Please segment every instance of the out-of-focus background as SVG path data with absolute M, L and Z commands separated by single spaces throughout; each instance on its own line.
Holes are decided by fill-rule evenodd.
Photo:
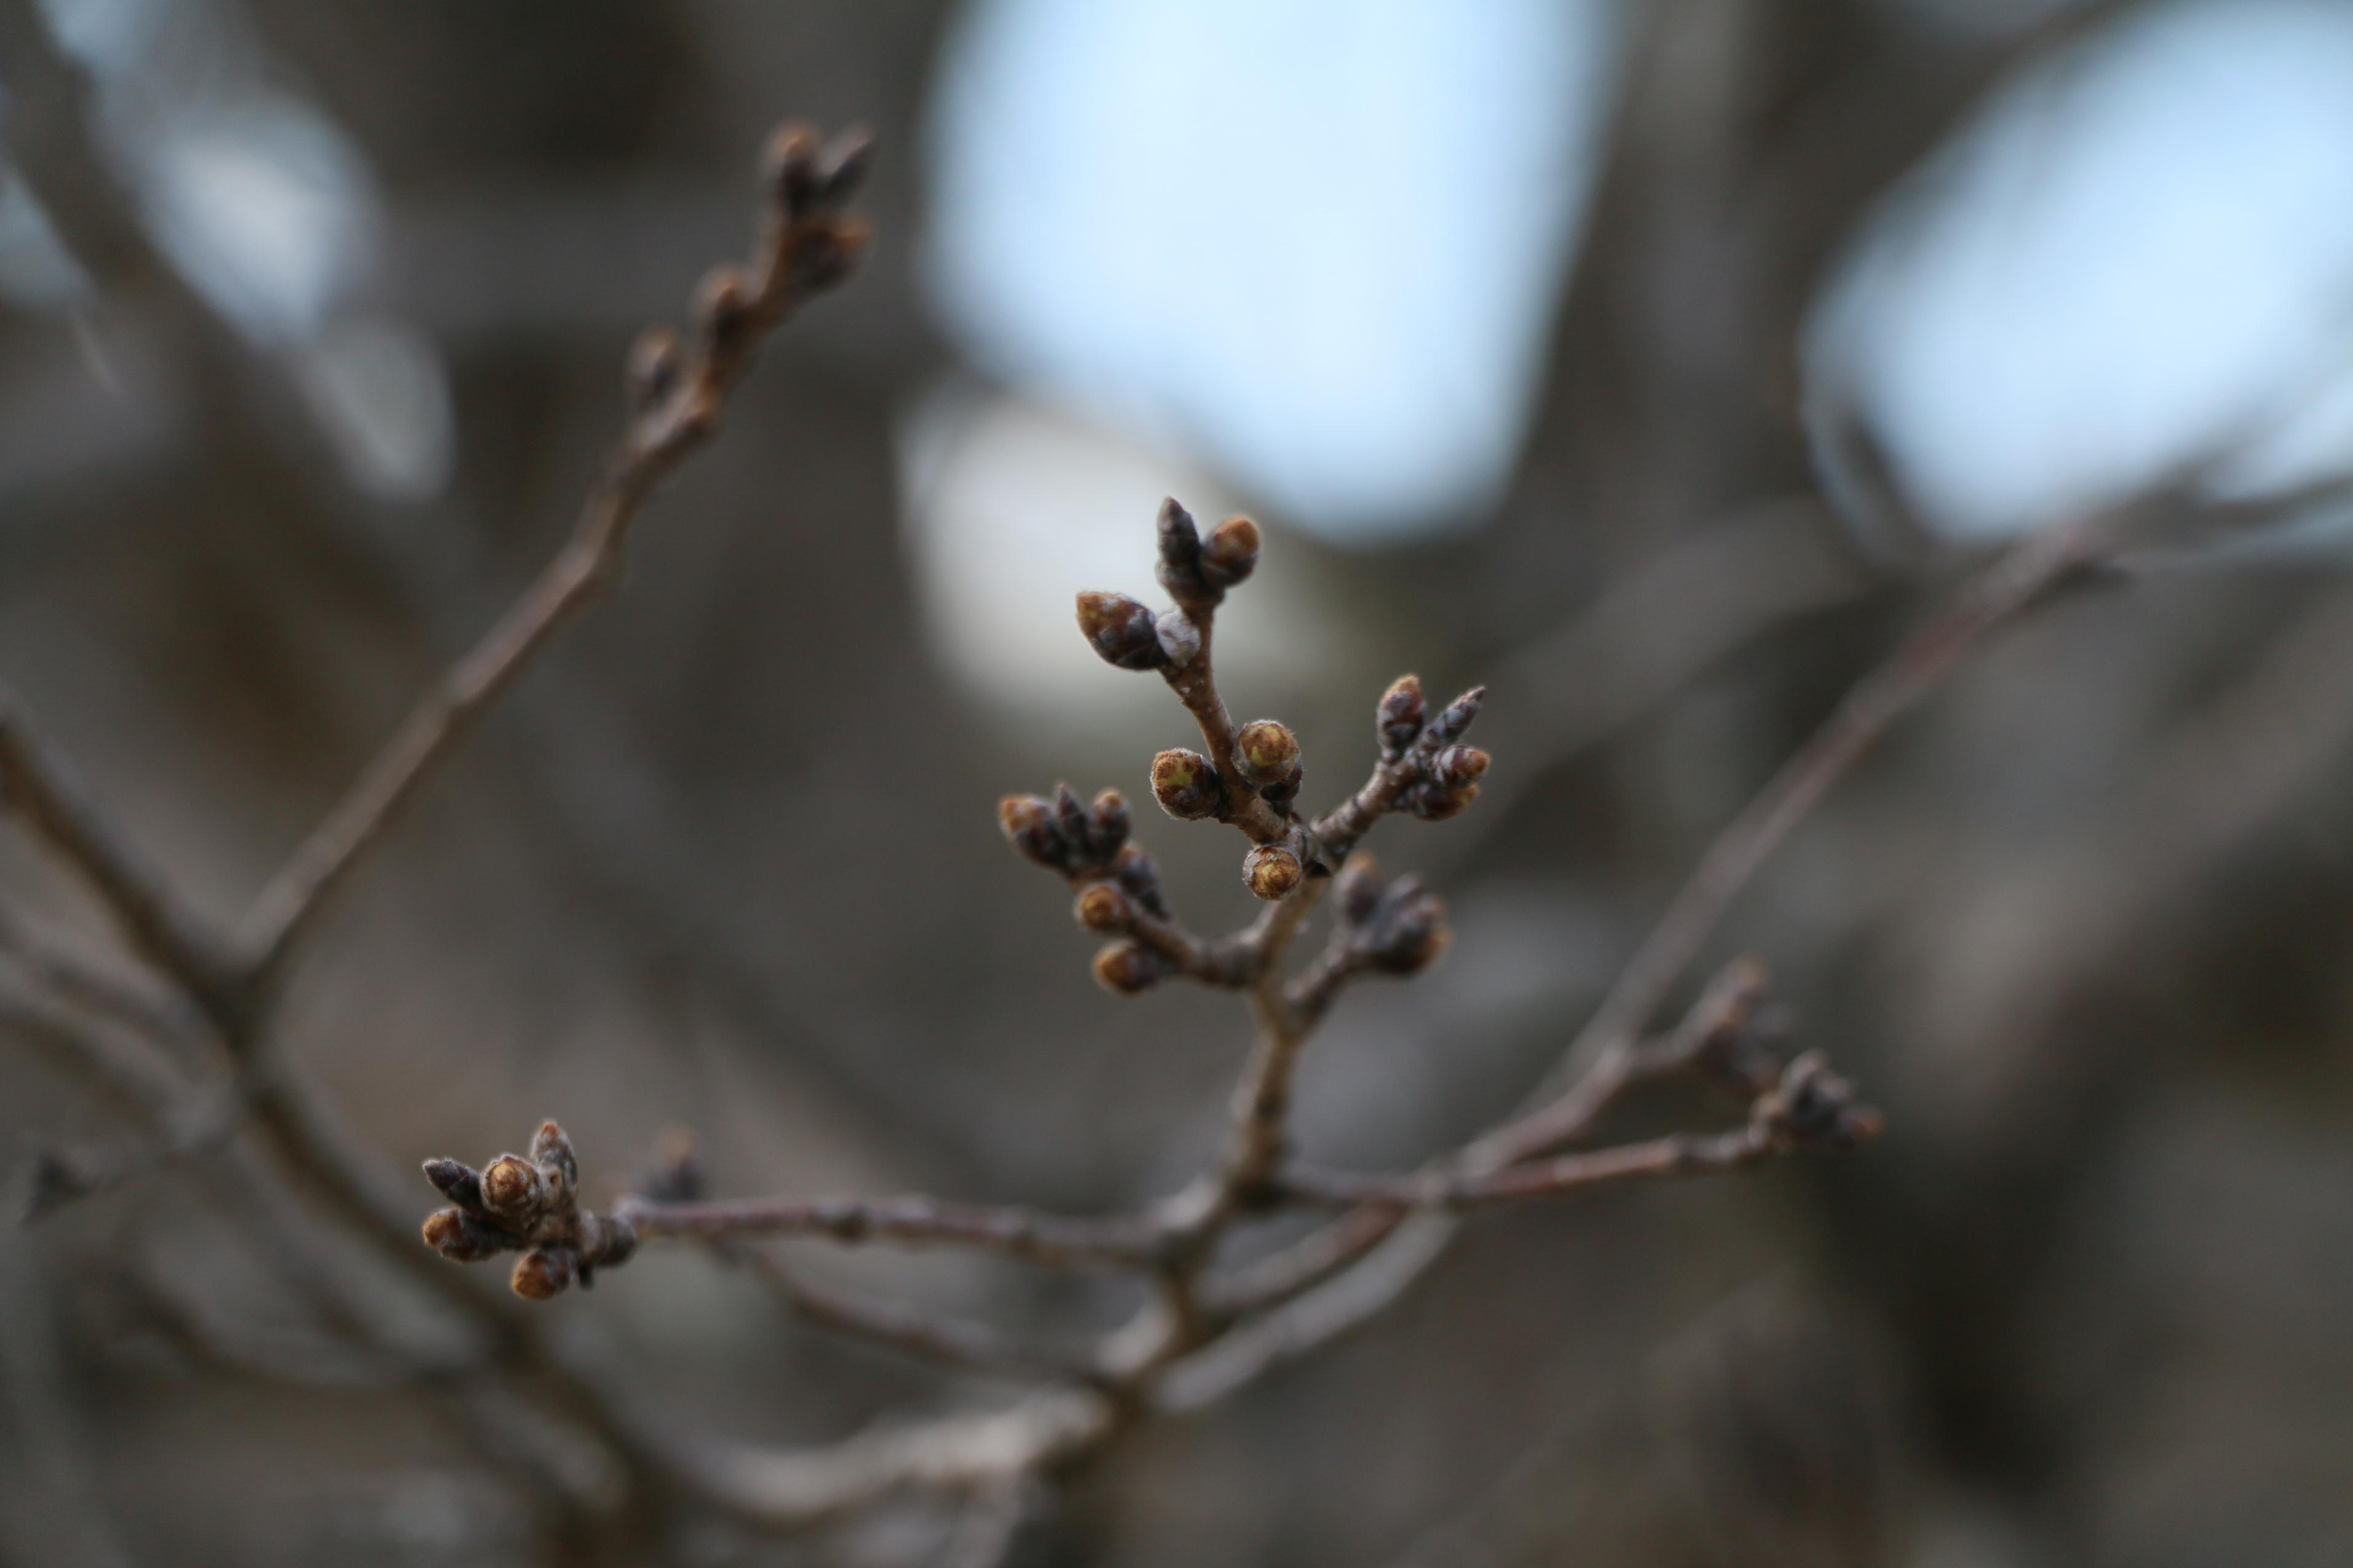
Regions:
M 2273 520 L 2063 603 L 1977 658 L 1768 867 L 1712 951 L 1767 958 L 1799 1026 L 1888 1110 L 1890 1132 L 1861 1156 L 1492 1215 L 1387 1319 L 1208 1414 L 1150 1430 L 1060 1499 L 1026 1559 L 1049 1563 L 2315 1565 L 2353 1556 L 2353 581 L 2327 487 L 2353 468 L 2353 5 L 2315 0 L 1482 0 L 1482 4 L 639 1 L 5 0 L 48 21 L 94 87 L 83 121 L 108 181 L 0 181 L 0 672 L 202 908 L 232 915 L 427 681 L 554 548 L 619 416 L 622 348 L 745 238 L 754 148 L 787 115 L 878 131 L 871 264 L 773 344 L 717 444 L 657 500 L 618 595 L 556 649 L 399 830 L 294 981 L 288 1042 L 386 1160 L 491 1152 L 552 1112 L 608 1181 L 671 1124 L 696 1128 L 723 1192 L 917 1188 L 1087 1210 L 1165 1191 L 1209 1151 L 1247 1031 L 1229 998 L 1098 991 L 1058 889 L 998 841 L 994 800 L 1055 781 L 1128 788 L 1187 726 L 1163 691 L 1094 663 L 1068 624 L 1073 589 L 1145 590 L 1157 499 L 1260 517 L 1270 540 L 1223 650 L 1229 697 L 1299 729 L 1319 802 L 1367 766 L 1371 697 L 1397 672 L 1490 687 L 1488 795 L 1454 824 L 1385 826 L 1377 849 L 1449 892 L 1458 941 L 1426 980 L 1349 995 L 1308 1063 L 1302 1139 L 1333 1163 L 1405 1164 L 1499 1114 L 1561 1047 L 1715 829 L 1966 564 L 2010 539 L 2154 491 Z M 533 1516 L 394 1389 L 347 1377 L 205 1204 L 201 1162 L 0 1240 L 0 1562 L 477 1563 L 533 1560 Z M 975 1392 L 785 1322 L 740 1276 L 675 1248 L 553 1307 L 620 1348 L 644 1399 L 733 1436 L 813 1442 Z M 987 1264 L 816 1254 L 818 1268 L 1015 1324 L 1101 1326 L 1124 1300 Z M 12 1149 L 109 1134 L 107 1111 L 18 1040 L 0 1049 L 0 1129 Z M 1246 919 L 1231 837 L 1151 819 L 1141 829 L 1198 927 Z M 103 927 L 14 830 L 0 844 L 7 904 Z M 859 1539 L 780 1547 L 721 1531 L 673 1544 L 690 1561 L 889 1561 Z

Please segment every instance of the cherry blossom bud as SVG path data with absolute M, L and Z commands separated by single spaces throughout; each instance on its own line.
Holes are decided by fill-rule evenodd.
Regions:
M 1303 877 L 1303 869 L 1298 858 L 1290 848 L 1280 845 L 1261 845 L 1250 851 L 1243 863 L 1243 879 L 1252 893 L 1268 901 L 1280 900 L 1297 888 Z
M 1007 795 L 1000 800 L 998 810 L 1000 826 L 1008 841 L 1030 859 L 1050 868 L 1060 869 L 1065 857 L 1056 826 L 1053 803 L 1034 795 Z
M 1483 775 L 1492 762 L 1489 754 L 1476 747 L 1456 744 L 1442 748 L 1433 760 L 1430 771 L 1433 778 L 1441 785 L 1451 790 L 1473 784 Z
M 1196 524 L 1190 513 L 1172 497 L 1165 499 L 1158 516 L 1158 581 L 1182 604 L 1209 597 L 1200 572 L 1200 543 Z
M 1163 961 L 1147 949 L 1132 941 L 1111 943 L 1099 951 L 1092 963 L 1093 973 L 1099 984 L 1117 994 L 1133 994 L 1149 988 L 1164 975 Z
M 1482 686 L 1472 689 L 1455 699 L 1429 726 L 1429 742 L 1433 746 L 1443 746 L 1458 739 L 1476 716 L 1483 702 L 1486 689 Z
M 795 122 L 779 128 L 765 148 L 761 167 L 776 200 L 790 216 L 800 217 L 818 208 L 824 182 L 818 163 L 819 144 L 815 132 L 806 123 Z
M 1383 693 L 1377 707 L 1377 732 L 1383 757 L 1390 760 L 1401 755 L 1420 737 L 1425 715 L 1424 699 L 1418 677 L 1409 674 L 1398 679 Z
M 1140 602 L 1121 595 L 1089 591 L 1077 596 L 1077 616 L 1080 629 L 1099 656 L 1115 667 L 1134 670 L 1152 669 L 1168 659 L 1157 636 L 1153 611 Z
M 516 1295 L 533 1300 L 546 1300 L 562 1292 L 573 1282 L 575 1271 L 574 1256 L 568 1247 L 533 1247 L 518 1259 L 511 1276 L 511 1286 Z
M 1131 919 L 1128 897 L 1112 883 L 1097 881 L 1090 883 L 1078 893 L 1073 905 L 1073 917 L 1082 928 L 1101 934 L 1115 934 L 1127 931 Z
M 693 303 L 694 319 L 706 336 L 716 345 L 727 345 L 738 339 L 748 326 L 753 295 L 752 286 L 741 268 L 732 263 L 722 263 L 706 273 L 697 289 Z
M 1091 809 L 1087 842 L 1096 859 L 1104 862 L 1112 861 L 1125 843 L 1132 829 L 1132 816 L 1124 795 L 1115 789 L 1104 789 L 1095 797 Z
M 1372 917 L 1377 908 L 1384 889 L 1379 878 L 1377 866 L 1371 857 L 1359 853 L 1351 856 L 1335 879 L 1335 894 L 1341 920 L 1352 924 L 1362 924 Z
M 502 1218 L 512 1220 L 527 1219 L 544 1206 L 549 1186 L 548 1179 L 537 1166 L 514 1154 L 504 1154 L 483 1170 L 480 1184 L 485 1208 Z
M 1300 749 L 1294 734 L 1280 721 L 1260 719 L 1243 726 L 1236 735 L 1236 760 L 1242 777 L 1255 786 L 1263 786 L 1282 782 L 1299 766 Z
M 1198 819 L 1215 815 L 1223 791 L 1206 756 L 1185 748 L 1173 748 L 1155 754 L 1150 777 L 1155 801 L 1172 816 L 1181 819 Z
M 1435 894 L 1420 893 L 1407 898 L 1389 914 L 1380 940 L 1368 955 L 1371 967 L 1393 974 L 1411 974 L 1427 967 L 1444 952 L 1451 941 L 1444 901 Z
M 1220 591 L 1238 584 L 1249 577 L 1256 564 L 1261 547 L 1260 530 L 1248 517 L 1235 516 L 1219 523 L 1201 544 L 1198 572 L 1208 587 Z

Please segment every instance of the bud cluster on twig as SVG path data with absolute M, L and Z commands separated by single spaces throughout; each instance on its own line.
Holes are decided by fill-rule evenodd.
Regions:
M 426 1241 L 444 1256 L 459 1262 L 481 1261 L 508 1251 L 522 1252 L 510 1278 L 514 1293 L 533 1300 L 550 1300 L 575 1282 L 590 1289 L 596 1268 L 623 1263 L 637 1247 L 637 1233 L 626 1216 L 585 1211 L 578 1204 L 578 1167 L 569 1139 L 556 1122 L 547 1120 L 536 1131 L 528 1157 L 505 1152 L 479 1171 L 454 1159 L 438 1158 L 424 1162 L 425 1176 L 452 1205 L 429 1215 L 422 1226 Z
M 1336 940 L 1345 944 L 1358 966 L 1401 976 L 1419 972 L 1442 953 L 1451 939 L 1443 898 L 1424 889 L 1419 878 L 1409 875 L 1384 883 L 1371 857 L 1360 853 L 1352 857 L 1335 882 Z

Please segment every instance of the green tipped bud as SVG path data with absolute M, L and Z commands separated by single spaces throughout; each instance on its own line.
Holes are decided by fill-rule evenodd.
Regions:
M 1256 565 L 1261 543 L 1259 527 L 1248 517 L 1235 516 L 1219 524 L 1200 545 L 1199 573 L 1207 586 L 1221 591 L 1238 584 L 1249 577 Z
M 1254 786 L 1265 786 L 1285 781 L 1299 765 L 1300 748 L 1293 733 L 1282 723 L 1271 720 L 1258 720 L 1243 726 L 1236 736 L 1236 759 L 1242 776 Z
M 1155 799 L 1173 817 L 1190 820 L 1214 816 L 1220 803 L 1222 789 L 1207 758 L 1188 749 L 1174 748 L 1159 752 L 1153 761 L 1151 779 Z
M 1145 670 L 1159 667 L 1167 660 L 1157 636 L 1153 611 L 1137 600 L 1113 593 L 1087 592 L 1077 595 L 1077 619 L 1081 631 L 1100 657 L 1115 667 L 1134 670 Z
M 1261 845 L 1252 849 L 1243 862 L 1243 879 L 1253 894 L 1262 900 L 1274 902 L 1287 896 L 1299 886 L 1303 878 L 1303 868 L 1297 856 L 1290 848 L 1278 845 Z

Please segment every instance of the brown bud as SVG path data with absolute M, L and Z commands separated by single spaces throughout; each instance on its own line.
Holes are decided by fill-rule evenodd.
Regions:
M 816 209 L 823 184 L 818 163 L 818 142 L 815 131 L 806 123 L 793 122 L 778 128 L 764 149 L 761 172 L 789 216 L 798 216 Z
M 1165 498 L 1157 520 L 1159 565 L 1156 572 L 1160 583 L 1181 603 L 1204 597 L 1208 591 L 1200 573 L 1200 542 L 1195 522 L 1190 513 L 1172 497 Z
M 647 408 L 659 402 L 674 385 L 683 360 L 676 331 L 666 325 L 655 324 L 642 331 L 633 343 L 627 360 L 627 384 L 633 407 Z
M 1140 602 L 1121 595 L 1089 591 L 1077 595 L 1077 620 L 1082 634 L 1101 658 L 1118 668 L 1137 670 L 1156 668 L 1168 658 L 1156 634 L 1154 613 Z
M 1107 989 L 1122 994 L 1134 994 L 1148 988 L 1161 979 L 1164 970 L 1158 956 L 1133 941 L 1111 943 L 1099 951 L 1092 964 L 1095 979 Z
M 1426 821 L 1443 821 L 1458 815 L 1479 796 L 1481 786 L 1474 783 L 1451 788 L 1436 784 L 1425 784 L 1409 792 L 1405 799 L 1412 814 Z
M 820 183 L 819 199 L 824 205 L 838 205 L 848 200 L 862 185 L 872 161 L 874 143 L 872 133 L 864 127 L 851 127 L 838 133 L 825 147 L 818 161 Z
M 748 323 L 753 290 L 742 268 L 732 263 L 722 263 L 706 273 L 696 291 L 693 309 L 696 321 L 714 342 L 725 343 L 738 336 Z
M 1235 516 L 1219 524 L 1202 543 L 1199 561 L 1200 576 L 1210 588 L 1221 590 L 1236 585 L 1251 575 L 1261 546 L 1259 527 L 1248 517 Z
M 1130 842 L 1123 847 L 1113 863 L 1121 887 L 1149 912 L 1165 917 L 1169 913 L 1161 891 L 1156 864 L 1152 856 L 1136 844 Z
M 1087 808 L 1076 793 L 1067 783 L 1058 783 L 1053 798 L 1056 831 L 1062 843 L 1072 849 L 1083 852 L 1092 826 Z
M 1377 731 L 1383 756 L 1392 758 L 1401 755 L 1420 735 L 1424 721 L 1425 703 L 1419 678 L 1409 674 L 1399 678 L 1383 694 L 1377 707 Z
M 1073 916 L 1082 929 L 1101 934 L 1114 934 L 1126 931 L 1131 918 L 1128 899 L 1119 889 L 1109 883 L 1098 881 L 1090 883 L 1081 890 L 1074 900 Z
M 437 1158 L 423 1162 L 424 1173 L 436 1189 L 463 1210 L 480 1213 L 484 1206 L 480 1174 L 471 1168 L 456 1160 Z
M 1298 858 L 1291 849 L 1280 845 L 1260 845 L 1248 854 L 1243 864 L 1243 879 L 1254 895 L 1269 901 L 1279 900 L 1292 892 L 1303 879 L 1303 869 Z
M 422 1227 L 426 1242 L 443 1256 L 459 1262 L 482 1261 L 503 1250 L 505 1242 L 499 1233 L 477 1218 L 454 1208 L 439 1210 L 427 1216 Z
M 1380 941 L 1368 956 L 1372 967 L 1392 974 L 1411 974 L 1427 967 L 1443 953 L 1451 940 L 1443 900 L 1434 894 L 1424 893 L 1408 899 L 1390 916 Z
M 533 1161 L 551 1174 L 561 1191 L 567 1192 L 576 1187 L 578 1176 L 577 1162 L 570 1141 L 558 1123 L 552 1120 L 544 1120 L 535 1132 L 531 1150 Z
M 1007 795 L 1000 800 L 998 813 L 1000 826 L 1008 841 L 1033 861 L 1052 868 L 1060 868 L 1065 855 L 1055 825 L 1055 812 L 1052 803 L 1034 795 Z
M 1430 726 L 1429 740 L 1432 746 L 1443 746 L 1460 738 L 1478 713 L 1483 702 L 1486 689 L 1482 686 L 1473 688 L 1454 699 Z
M 1491 763 L 1490 755 L 1479 748 L 1454 743 L 1440 750 L 1433 760 L 1430 771 L 1434 779 L 1448 789 L 1458 789 L 1474 783 L 1483 775 Z
M 1215 815 L 1223 791 L 1207 758 L 1188 749 L 1174 748 L 1157 752 L 1152 765 L 1151 781 L 1155 798 L 1168 815 L 1180 819 L 1197 819 Z
M 564 1291 L 573 1281 L 575 1270 L 573 1255 L 566 1247 L 534 1247 L 517 1260 L 511 1276 L 511 1286 L 516 1295 L 533 1300 L 546 1300 Z
M 839 284 L 855 268 L 871 241 L 871 225 L 855 216 L 817 219 L 799 231 L 793 253 L 791 275 L 795 288 L 805 293 L 818 292 Z
M 1132 816 L 1124 795 L 1116 789 L 1105 789 L 1096 796 L 1092 805 L 1088 841 L 1098 860 L 1108 861 L 1116 856 L 1126 841 L 1132 829 Z
M 1296 738 L 1287 727 L 1273 720 L 1258 720 L 1245 725 L 1236 734 L 1236 755 L 1240 772 L 1248 782 L 1261 787 L 1285 781 L 1299 764 L 1300 750 Z
M 524 1217 L 542 1205 L 548 1180 L 536 1166 L 518 1156 L 506 1153 L 491 1163 L 482 1173 L 480 1183 L 485 1206 L 495 1214 L 508 1217 Z

